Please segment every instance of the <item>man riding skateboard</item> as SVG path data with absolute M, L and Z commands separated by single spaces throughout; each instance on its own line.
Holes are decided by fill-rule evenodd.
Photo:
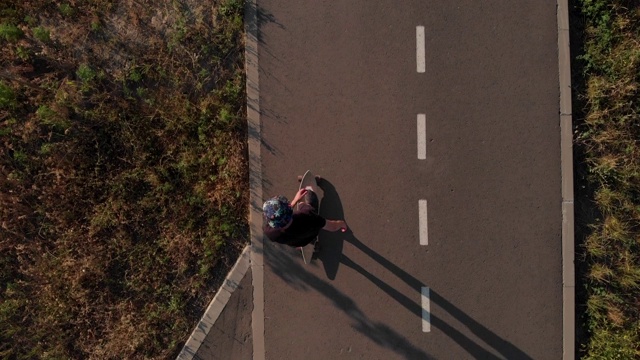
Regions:
M 346 230 L 346 223 L 341 220 L 331 220 L 321 217 L 317 212 L 317 198 L 313 191 L 306 189 L 300 189 L 296 194 L 290 203 L 285 196 L 278 196 L 271 198 L 264 202 L 263 207 L 263 214 L 265 219 L 263 227 L 264 234 L 272 241 L 294 247 L 302 247 L 314 241 L 318 235 L 320 230 L 333 231 Z

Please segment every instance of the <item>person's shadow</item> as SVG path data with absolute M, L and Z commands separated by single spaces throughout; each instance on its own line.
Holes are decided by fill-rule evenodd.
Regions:
M 327 277 L 331 280 L 335 280 L 340 263 L 358 272 L 399 303 L 418 317 L 422 317 L 422 306 L 413 299 L 408 297 L 362 267 L 347 256 L 342 254 L 344 243 L 346 241 L 361 251 L 418 292 L 425 286 L 422 282 L 393 263 L 358 239 L 350 229 L 346 233 L 321 231 L 319 238 L 323 248 L 317 258 L 322 261 Z M 532 359 L 526 353 L 513 344 L 499 336 L 475 320 L 442 296 L 434 289 L 430 289 L 430 300 L 436 305 L 457 320 L 481 341 L 476 341 L 435 315 L 430 313 L 430 322 L 434 327 L 439 329 L 477 359 L 499 359 L 503 356 L 510 359 Z M 344 220 L 344 213 L 341 201 L 335 187 L 324 178 L 319 185 L 324 191 L 324 196 L 320 204 L 320 215 L 328 219 L 337 220 Z M 495 351 L 501 356 L 496 356 Z
M 318 240 L 321 246 L 321 250 L 317 258 L 322 262 L 327 278 L 331 280 L 335 280 L 340 262 L 342 257 L 343 243 L 345 239 L 352 235 L 349 229 L 346 233 L 339 231 L 333 232 L 325 231 L 321 231 L 318 237 Z M 323 178 L 319 185 L 324 192 L 320 205 L 320 215 L 326 219 L 335 220 L 344 220 L 344 214 L 341 201 L 335 188 L 331 182 Z

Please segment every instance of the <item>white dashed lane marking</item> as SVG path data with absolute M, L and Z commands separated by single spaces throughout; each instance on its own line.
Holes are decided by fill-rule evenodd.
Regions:
M 419 202 L 419 231 L 420 245 L 428 245 L 428 225 L 427 204 L 427 200 L 422 198 Z
M 426 159 L 426 114 L 418 114 L 417 117 L 417 155 L 419 160 L 422 160 Z
M 426 68 L 425 51 L 425 31 L 424 26 L 416 26 L 416 46 L 417 68 L 417 73 L 424 73 Z
M 430 304 L 430 292 L 429 287 L 422 287 L 421 295 L 422 311 L 422 332 L 430 332 L 431 330 Z
M 425 46 L 425 31 L 424 26 L 416 26 L 416 57 L 417 73 L 423 73 L 426 71 Z M 426 114 L 417 114 L 417 156 L 419 160 L 426 160 Z M 428 226 L 427 203 L 427 199 L 419 199 L 419 237 L 420 245 L 424 246 L 428 245 Z M 422 320 L 422 331 L 426 333 L 431 332 L 430 299 L 430 292 L 429 287 L 421 287 L 421 294 Z

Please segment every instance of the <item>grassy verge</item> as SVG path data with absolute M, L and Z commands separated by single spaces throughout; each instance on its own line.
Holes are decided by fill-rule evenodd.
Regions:
M 581 104 L 583 108 L 578 109 L 578 144 L 584 172 L 578 180 L 593 201 L 591 210 L 587 216 L 589 225 L 582 238 L 580 282 L 585 288 L 582 297 L 583 320 L 587 335 L 583 341 L 581 355 L 588 359 L 629 359 L 640 358 L 640 142 L 640 52 L 640 4 L 634 1 L 579 0 L 575 4 L 581 12 L 581 21 L 584 21 L 583 53 L 577 60 L 578 67 L 582 71 L 577 104 Z M 583 221 L 587 212 L 582 211 Z
M 246 215 L 247 194 L 246 135 L 243 58 L 243 0 L 198 1 L 24 0 L 0 4 L 0 204 L 0 358 L 17 359 L 45 358 L 49 359 L 174 358 L 235 257 L 248 238 Z

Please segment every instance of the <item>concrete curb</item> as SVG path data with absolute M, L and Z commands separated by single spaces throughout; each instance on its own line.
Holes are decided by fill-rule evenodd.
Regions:
M 250 247 L 246 246 L 225 280 L 223 284 L 210 303 L 203 316 L 185 344 L 179 355 L 177 356 L 176 360 L 192 360 L 205 339 L 210 330 L 222 312 L 228 301 L 232 293 L 236 290 L 250 265 Z
M 251 237 L 251 263 L 253 294 L 252 328 L 253 350 L 253 360 L 265 360 L 264 319 L 264 284 L 262 214 L 262 203 L 263 199 L 262 180 L 261 145 L 262 141 L 261 132 L 260 103 L 259 92 L 258 39 L 259 29 L 257 0 L 248 0 L 245 4 L 245 60 L 247 103 L 248 142 L 250 193 L 250 217 L 249 221 Z
M 219 291 L 211 302 L 205 313 L 178 356 L 176 360 L 192 360 L 228 301 L 232 293 L 238 286 L 250 265 L 252 270 L 253 297 L 252 326 L 253 360 L 261 360 L 265 358 L 264 341 L 264 303 L 262 245 L 262 169 L 260 152 L 261 142 L 261 130 L 259 100 L 258 43 L 257 0 L 248 0 L 245 4 L 245 57 L 247 109 L 250 196 L 250 217 L 249 221 L 251 237 L 251 245 L 245 248 Z
M 572 148 L 573 140 L 571 90 L 570 42 L 568 7 L 568 0 L 557 0 L 558 42 L 559 74 L 560 104 L 561 156 L 562 200 L 562 253 L 563 303 L 563 360 L 575 360 L 575 275 L 574 252 L 574 203 L 573 180 L 573 152 Z

